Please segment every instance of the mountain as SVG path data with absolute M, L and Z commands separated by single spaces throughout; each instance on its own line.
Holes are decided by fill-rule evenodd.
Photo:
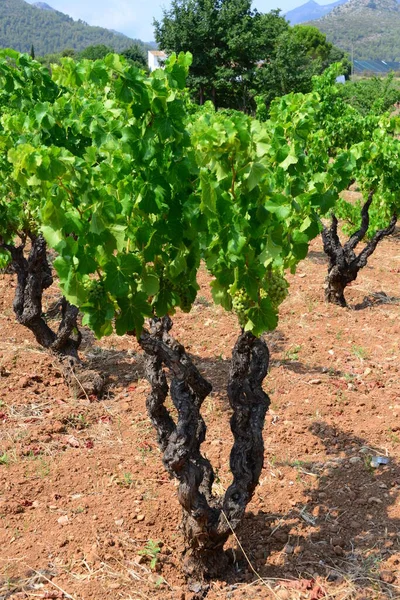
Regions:
M 327 35 L 327 39 L 340 48 L 354 54 L 354 59 L 372 59 L 390 61 L 400 61 L 400 4 L 395 0 L 349 0 L 344 4 L 336 7 L 323 18 L 307 23 L 314 26 Z
M 337 6 L 346 2 L 348 0 L 337 0 L 336 2 L 326 5 L 320 5 L 313 0 L 309 0 L 308 2 L 294 9 L 289 11 L 285 14 L 285 18 L 293 25 L 302 23 L 313 20 L 319 19 L 321 18 L 330 12 Z
M 54 11 L 56 10 L 44 2 L 36 2 L 31 5 L 33 6 L 40 9 Z
M 146 50 L 151 47 L 138 40 L 134 40 L 120 33 L 114 33 L 105 28 L 90 26 L 81 20 L 75 21 L 70 17 L 54 9 L 44 2 L 38 2 L 34 5 L 21 0 L 0 0 L 0 48 L 10 47 L 22 52 L 29 52 L 33 44 L 36 56 L 42 56 L 46 54 L 59 52 L 67 48 L 72 48 L 78 51 L 90 45 L 105 45 L 119 52 L 127 48 L 135 42 Z

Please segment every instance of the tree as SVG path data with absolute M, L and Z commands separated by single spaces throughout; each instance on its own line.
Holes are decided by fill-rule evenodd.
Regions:
M 163 20 L 154 22 L 155 36 L 159 46 L 167 52 L 189 51 L 195 56 L 189 73 L 188 84 L 193 97 L 197 98 L 200 105 L 211 99 L 216 107 L 234 108 L 249 113 L 255 113 L 257 96 L 259 105 L 262 97 L 267 107 L 275 97 L 291 92 L 309 92 L 312 88 L 312 77 L 320 73 L 330 64 L 339 60 L 346 62 L 345 54 L 326 41 L 326 37 L 313 27 L 299 26 L 292 28 L 277 9 L 263 15 L 251 9 L 251 0 L 174 0 L 170 9 L 164 11 Z M 347 60 L 345 72 L 350 68 Z
M 71 48 L 64 48 L 66 49 L 62 50 L 61 55 L 63 57 L 74 57 L 76 53 L 75 49 Z
M 286 31 L 276 40 L 276 44 L 271 59 L 262 63 L 256 74 L 255 83 L 255 93 L 262 97 L 264 103 L 268 107 L 274 98 L 285 95 L 291 92 L 297 92 L 306 93 L 311 91 L 312 87 L 312 78 L 315 73 L 315 67 L 303 44 L 297 40 L 291 31 Z
M 133 44 L 121 53 L 121 55 L 125 58 L 129 60 L 136 66 L 139 68 L 147 68 L 147 63 L 146 56 L 142 47 L 137 44 Z
M 308 55 L 313 61 L 314 69 L 314 74 L 320 74 L 333 63 L 341 62 L 343 66 L 343 74 L 349 77 L 351 70 L 351 64 L 346 53 L 326 40 L 326 35 L 319 31 L 316 27 L 304 25 L 295 25 L 292 29 L 292 33 L 297 41 L 302 44 Z
M 288 29 L 288 24 L 277 10 L 263 16 L 251 9 L 251 0 L 174 0 L 170 10 L 165 10 L 163 18 L 160 22 L 155 21 L 155 36 L 159 46 L 167 52 L 191 51 L 193 58 L 193 63 L 189 71 L 188 86 L 200 105 L 211 98 L 215 106 L 236 108 L 247 111 L 254 108 L 251 89 L 259 61 L 268 57 L 274 42 L 281 31 Z
M 188 84 L 192 92 L 198 96 L 200 106 L 215 94 L 216 64 L 216 56 L 218 45 L 216 30 L 214 30 L 217 20 L 218 11 L 216 2 L 212 0 L 202 0 L 198 3 L 194 0 L 173 0 L 169 11 L 165 10 L 162 22 L 154 21 L 155 33 L 155 38 L 160 47 L 168 53 L 174 52 L 191 51 L 193 60 L 189 73 Z
M 273 98 L 293 92 L 309 93 L 313 87 L 312 78 L 321 74 L 332 64 L 341 61 L 341 67 L 340 74 L 348 75 L 350 71 L 350 64 L 345 53 L 326 41 L 326 36 L 313 26 L 298 25 L 281 32 L 279 36 L 275 38 L 269 60 L 263 61 L 255 76 L 254 95 L 258 97 L 258 115 L 262 109 L 267 114 L 262 107 L 262 100 L 267 110 Z
M 88 46 L 83 50 L 79 54 L 79 58 L 82 59 L 96 60 L 104 58 L 106 55 L 114 52 L 113 48 L 110 47 L 103 44 L 94 45 Z

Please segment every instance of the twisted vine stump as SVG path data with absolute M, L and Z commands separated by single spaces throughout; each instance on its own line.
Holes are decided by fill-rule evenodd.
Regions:
M 151 321 L 150 329 L 142 333 L 139 342 L 146 355 L 146 373 L 151 386 L 151 391 L 147 399 L 147 410 L 157 433 L 158 442 L 163 453 L 163 462 L 168 472 L 179 481 L 178 498 L 183 510 L 182 527 L 185 542 L 184 559 L 184 569 L 192 590 L 204 595 L 207 590 L 207 581 L 223 572 L 228 562 L 223 550 L 225 542 L 241 520 L 257 486 L 262 468 L 264 447 L 262 435 L 266 411 L 270 403 L 269 396 L 262 390 L 262 383 L 268 371 L 269 353 L 265 342 L 248 333 L 240 334 L 233 350 L 228 385 L 228 397 L 233 413 L 230 421 L 234 442 L 230 457 L 230 466 L 233 476 L 233 481 L 223 497 L 214 496 L 212 490 L 214 472 L 209 460 L 202 455 L 201 446 L 206 434 L 206 427 L 200 411 L 203 402 L 213 387 L 200 373 L 182 346 L 169 334 L 173 321 L 168 317 Z M 169 392 L 179 415 L 176 424 L 164 404 Z M 168 368 L 172 379 L 169 387 L 164 367 Z
M 373 237 L 357 256 L 355 252 L 355 248 L 367 233 L 369 226 L 369 209 L 375 192 L 371 191 L 361 211 L 361 227 L 349 239 L 345 244 L 341 244 L 338 234 L 338 218 L 333 214 L 331 218 L 331 225 L 324 228 L 322 232 L 323 248 L 329 259 L 328 272 L 325 283 L 325 302 L 336 304 L 343 307 L 347 307 L 344 291 L 347 285 L 356 279 L 360 270 L 366 266 L 368 259 L 372 254 L 381 240 L 394 232 L 397 220 L 397 214 L 393 215 L 388 227 L 377 231 Z
M 20 246 L 15 246 L 7 243 L 1 246 L 10 252 L 12 271 L 17 275 L 17 283 L 13 306 L 17 322 L 26 327 L 33 333 L 37 342 L 43 347 L 51 351 L 60 360 L 65 378 L 78 397 L 92 394 L 97 395 L 101 393 L 104 385 L 104 380 L 97 372 L 85 369 L 79 358 L 78 351 L 82 337 L 77 324 L 78 308 L 72 305 L 63 297 L 60 302 L 60 314 L 61 318 L 57 332 L 52 330 L 44 318 L 42 310 L 42 304 L 43 292 L 52 285 L 53 281 L 52 271 L 47 258 L 46 243 L 43 237 L 30 235 L 30 251 L 25 257 L 25 246 L 28 238 L 23 238 Z

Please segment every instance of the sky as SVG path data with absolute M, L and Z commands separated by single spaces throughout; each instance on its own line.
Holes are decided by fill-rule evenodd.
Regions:
M 163 16 L 162 8 L 169 9 L 169 0 L 43 0 L 55 9 L 69 15 L 76 20 L 81 19 L 91 25 L 95 25 L 115 30 L 125 34 L 132 38 L 140 39 L 145 42 L 154 40 L 153 18 L 158 20 Z M 279 8 L 285 12 L 303 4 L 308 0 L 253 0 L 253 7 L 260 12 L 268 12 L 273 9 Z M 328 4 L 335 0 L 315 0 L 320 4 Z M 28 0 L 31 4 L 36 0 Z

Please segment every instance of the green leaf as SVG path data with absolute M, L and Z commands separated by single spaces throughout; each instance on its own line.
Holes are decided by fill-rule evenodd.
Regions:
M 267 201 L 264 205 L 265 209 L 269 212 L 274 214 L 281 220 L 285 220 L 290 214 L 292 210 L 291 206 L 287 204 L 288 200 L 287 196 L 275 194 L 271 201 Z
M 43 225 L 42 224 L 41 229 L 42 233 L 46 241 L 50 247 L 60 252 L 64 246 L 65 248 L 65 243 L 63 235 L 61 230 L 56 230 L 49 226 Z
M 252 191 L 260 182 L 267 171 L 266 167 L 262 164 L 257 162 L 253 162 L 247 180 L 247 186 L 249 191 Z
M 211 181 L 209 176 L 203 169 L 200 174 L 201 190 L 201 202 L 200 209 L 206 214 L 217 215 L 216 201 L 217 195 L 216 197 L 215 185 Z
M 114 297 L 119 298 L 127 294 L 130 288 L 130 276 L 127 277 L 125 272 L 121 268 L 116 258 L 112 257 L 110 261 L 104 265 L 103 269 L 106 275 L 104 282 L 105 289 Z
M 62 287 L 65 296 L 68 301 L 72 304 L 78 306 L 85 302 L 87 295 L 79 275 L 74 269 L 70 268 L 67 278 Z
M 155 274 L 147 273 L 142 276 L 141 285 L 141 289 L 149 296 L 155 296 L 159 292 L 160 286 L 159 278 Z
M 142 330 L 145 318 L 151 316 L 151 310 L 147 300 L 147 295 L 141 291 L 137 293 L 128 295 L 132 297 L 123 297 L 118 299 L 119 313 L 115 321 L 116 333 L 119 335 L 123 335 L 129 331 L 135 331 L 137 337 L 139 336 Z
M 282 247 L 274 243 L 271 237 L 267 237 L 267 239 L 264 248 L 260 254 L 259 259 L 263 264 L 266 267 L 272 263 L 275 259 L 281 255 L 282 251 Z
M 299 159 L 297 155 L 296 155 L 291 151 L 290 151 L 286 158 L 286 159 L 281 162 L 280 162 L 279 166 L 286 171 L 292 165 L 297 164 Z
M 232 299 L 225 286 L 221 285 L 217 280 L 211 281 L 211 290 L 213 299 L 215 303 L 221 305 L 225 310 L 230 311 L 232 307 Z
M 171 277 L 173 279 L 177 278 L 181 274 L 187 270 L 187 264 L 185 256 L 183 252 L 179 252 L 175 258 L 171 262 L 168 266 L 168 273 Z
M 266 331 L 271 331 L 275 329 L 278 323 L 278 317 L 276 312 L 273 308 L 269 299 L 265 298 L 260 301 L 258 306 L 250 308 L 247 316 L 248 320 L 244 327 L 245 331 L 251 331 L 256 336 L 260 336 Z

